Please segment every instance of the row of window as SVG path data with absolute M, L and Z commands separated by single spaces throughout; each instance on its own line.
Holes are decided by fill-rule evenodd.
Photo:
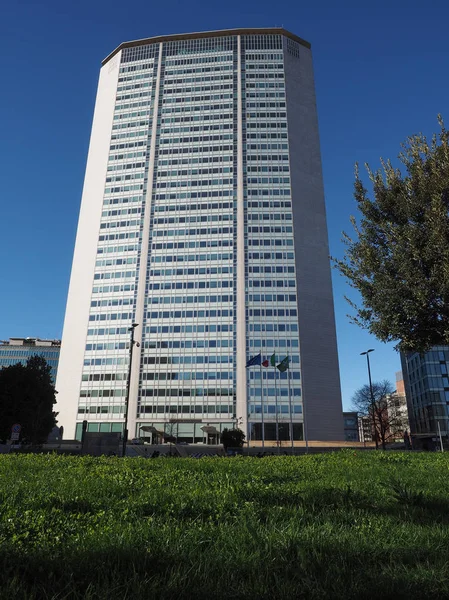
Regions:
M 275 287 L 280 288 L 287 287 L 291 287 L 291 288 L 295 287 L 295 280 L 249 280 L 247 286 L 255 288 L 263 287 L 268 288 Z
M 188 165 L 192 165 L 215 164 L 225 162 L 233 162 L 233 156 L 229 155 L 222 155 L 212 156 L 202 155 L 199 157 L 190 155 L 186 158 L 180 159 L 172 159 L 168 160 L 164 159 L 159 159 L 158 164 L 160 166 L 165 166 Z M 184 173 L 187 174 L 188 170 Z M 177 171 L 173 172 L 177 174 Z
M 269 350 L 273 348 L 299 348 L 299 342 L 297 338 L 295 339 L 288 340 L 282 339 L 277 340 L 269 339 L 261 339 L 263 340 L 253 339 L 249 340 L 248 346 L 251 348 L 256 348 L 258 349 L 263 348 L 267 348 Z
M 205 132 L 218 131 L 231 130 L 234 126 L 232 122 L 227 123 L 209 124 L 194 125 L 182 127 L 179 126 L 163 128 L 160 129 L 160 135 L 171 135 L 183 133 L 196 132 Z M 227 138 L 221 138 L 224 139 L 230 139 L 229 137 Z
M 172 381 L 183 380 L 187 381 L 204 380 L 220 380 L 233 379 L 233 373 L 222 371 L 218 372 L 214 371 L 200 372 L 171 372 L 167 373 L 161 372 L 145 372 L 141 374 L 141 379 L 151 381 Z
M 248 260 L 256 260 L 260 259 L 267 260 L 285 260 L 294 259 L 294 252 L 266 252 L 262 253 L 256 252 L 248 252 Z
M 233 227 L 211 227 L 209 228 L 201 228 L 179 229 L 154 229 L 152 233 L 153 237 L 183 236 L 206 235 L 216 235 L 233 234 Z M 282 244 L 278 243 L 272 245 L 292 245 L 290 244 Z M 277 240 L 278 242 L 284 240 Z M 257 243 L 252 245 L 258 245 Z
M 146 162 L 141 162 L 137 163 L 129 163 L 117 164 L 110 166 L 108 166 L 107 171 L 109 172 L 125 170 L 133 169 L 137 169 L 145 167 Z M 106 182 L 108 181 L 107 179 Z
M 174 106 L 163 107 L 160 113 L 164 115 L 171 114 L 185 114 L 193 112 L 202 112 L 202 113 L 218 111 L 222 112 L 226 111 L 233 110 L 234 106 L 233 103 L 218 103 L 214 104 L 207 105 L 203 104 L 186 104 L 180 107 Z M 205 117 L 211 118 L 215 118 L 217 117 L 205 115 Z M 166 120 L 162 118 L 162 122 L 166 122 Z M 233 115 L 229 115 L 230 118 Z
M 120 335 L 129 334 L 128 327 L 114 327 L 112 328 L 89 328 L 87 332 L 87 336 Z
M 250 246 L 266 246 L 264 247 L 273 246 L 293 246 L 293 239 L 268 239 L 264 238 L 262 239 L 248 239 L 247 243 L 249 247 Z M 273 233 L 280 233 L 280 228 L 272 227 L 270 228 Z M 291 234 L 291 228 L 286 227 L 285 230 L 290 229 Z M 284 231 L 284 228 L 281 229 Z
M 106 183 L 111 183 L 123 181 L 128 181 L 140 179 L 144 179 L 146 173 L 142 172 L 137 172 L 139 173 L 132 173 L 124 175 L 124 174 L 108 177 L 106 179 Z
M 265 302 L 269 302 L 273 301 L 274 302 L 296 302 L 296 294 L 285 295 L 281 294 L 249 294 L 246 299 L 250 302 L 258 302 L 260 301 Z
M 96 294 L 97 293 L 109 293 L 134 291 L 135 287 L 134 284 L 120 284 L 122 285 L 106 286 L 102 286 L 98 287 L 98 286 L 93 287 L 92 293 Z
M 90 307 L 111 306 L 120 306 L 131 305 L 135 306 L 135 299 L 131 298 L 110 298 L 112 299 L 107 299 L 95 301 L 91 301 Z
M 111 198 L 107 198 L 103 200 L 103 204 L 104 206 L 120 204 L 128 204 L 138 202 L 143 202 L 143 196 L 134 196 L 130 197 L 123 197 Z
M 117 144 L 112 144 L 108 147 L 110 151 L 127 149 L 132 148 L 143 147 L 147 147 L 148 143 L 148 141 L 131 141 L 133 142 L 129 142 Z
M 171 356 L 167 357 L 161 356 L 145 356 L 143 359 L 143 364 L 196 364 L 233 364 L 233 356 L 224 354 L 216 355 L 206 355 L 208 356 L 193 355 Z
M 194 254 L 174 256 L 165 255 L 161 256 L 151 256 L 151 263 L 154 264 L 154 263 L 175 262 L 179 263 L 182 262 L 210 261 L 232 260 L 233 255 L 229 253 L 213 253 L 211 254 Z
M 172 66 L 191 65 L 212 63 L 216 63 L 229 62 L 233 60 L 233 54 L 223 54 L 221 55 L 214 55 L 197 57 L 177 59 L 173 59 L 165 58 L 165 64 L 166 68 Z
M 129 258 L 123 259 L 119 258 L 113 259 L 97 260 L 95 264 L 96 267 L 115 266 L 120 265 L 131 264 L 135 264 L 137 261 L 137 257 L 132 257 L 134 258 Z
M 104 389 L 90 390 L 86 390 L 80 389 L 80 398 L 91 397 L 126 397 L 126 389 Z
M 140 406 L 139 413 L 143 414 L 156 413 L 172 413 L 170 414 L 179 413 L 188 414 L 192 413 L 201 414 L 221 413 L 222 414 L 233 414 L 234 410 L 232 405 L 208 405 L 202 406 L 198 405 L 170 406 L 159 406 Z
M 249 188 L 246 192 L 246 194 L 249 198 L 249 196 L 290 196 L 290 188 L 279 189 L 275 188 L 257 189 L 259 188 L 253 189 Z
M 293 233 L 293 229 L 292 226 L 249 226 L 248 229 L 248 233 Z M 274 243 L 270 244 L 266 244 L 264 240 L 264 245 L 285 245 L 285 244 Z M 253 239 L 247 245 L 260 245 L 257 243 L 252 243 Z M 291 243 L 287 243 L 286 245 L 294 245 Z M 259 244 L 262 245 L 262 243 Z
M 127 373 L 96 373 L 94 374 L 82 374 L 82 381 L 127 381 Z
M 169 281 L 161 283 L 151 283 L 147 286 L 147 290 L 171 290 L 178 289 L 176 290 L 187 289 L 202 289 L 225 288 L 233 288 L 233 282 L 231 281 L 219 280 L 221 281 L 188 281 L 190 282 L 182 281 L 175 282 L 173 281 Z
M 263 317 L 284 316 L 297 317 L 297 309 L 270 309 L 246 309 L 247 316 L 254 317 Z
M 188 144 L 199 144 L 203 145 L 205 142 L 220 141 L 232 140 L 234 135 L 228 134 L 221 134 L 219 135 L 204 135 L 196 136 L 176 137 L 164 138 L 160 139 L 159 143 L 164 145 L 168 144 L 177 145 L 185 143 Z M 278 134 L 272 134 L 272 136 L 277 137 Z M 279 134 L 281 136 L 284 134 Z M 204 146 L 203 149 L 204 152 Z
M 102 222 L 100 225 L 100 229 L 111 229 L 125 227 L 135 227 L 140 225 L 141 221 L 140 217 L 139 219 L 126 220 L 122 221 L 112 221 Z
M 118 95 L 116 97 L 116 102 L 118 102 L 135 98 L 139 98 L 150 97 L 152 93 L 151 91 L 145 92 L 141 92 Z
M 136 244 L 137 245 L 117 246 L 101 246 L 97 248 L 97 254 L 113 253 L 118 252 L 122 253 L 123 252 L 130 252 L 139 250 L 139 246 Z
M 152 389 L 144 389 L 140 390 L 140 395 L 143 397 L 174 397 L 178 396 L 183 397 L 192 397 L 215 396 L 234 396 L 234 390 L 231 388 L 182 388 L 176 389 L 170 388 L 166 389 L 162 388 L 156 389 L 150 388 Z
M 224 166 L 220 167 L 212 167 L 200 168 L 188 169 L 176 170 L 168 171 L 158 170 L 157 175 L 158 178 L 167 177 L 185 177 L 195 175 L 195 176 L 202 175 L 215 174 L 232 173 L 234 169 L 230 166 Z
M 124 272 L 118 271 L 120 272 L 116 272 L 96 273 L 94 276 L 94 280 L 112 279 L 127 278 L 135 278 L 136 274 L 136 271 L 122 271 Z
M 175 147 L 168 149 L 159 149 L 159 155 L 167 155 L 192 154 L 198 153 L 202 155 L 202 160 L 205 160 L 205 156 L 210 158 L 211 153 L 216 152 L 220 152 L 222 157 L 226 152 L 233 152 L 233 145 L 225 144 L 210 146 L 179 147 Z
M 112 127 L 113 131 L 122 129 L 126 129 L 138 127 L 148 127 L 149 120 L 147 119 L 146 119 L 142 121 L 134 121 L 123 123 L 114 124 Z
M 116 240 L 133 239 L 140 238 L 140 232 L 138 231 L 134 231 L 136 232 L 118 233 L 113 234 L 101 235 L 98 237 L 99 241 L 109 241 Z
M 102 217 L 120 216 L 122 215 L 141 214 L 143 210 L 142 207 L 134 207 L 136 208 L 116 209 L 102 212 Z
M 203 211 L 220 210 L 220 211 L 233 208 L 233 202 L 215 202 L 211 203 L 175 204 L 170 205 L 164 204 L 154 206 L 154 212 L 177 212 L 190 211 L 188 212 Z
M 123 365 L 127 365 L 128 361 L 127 357 L 110 357 L 108 358 L 105 357 L 101 358 L 92 358 L 84 359 L 83 364 L 85 366 L 102 366 Z
M 151 117 L 153 112 L 148 109 L 144 110 L 142 110 L 130 113 L 117 113 L 117 109 L 113 120 L 116 121 L 122 120 L 133 119 L 137 117 Z
M 233 240 L 210 239 L 212 240 L 199 241 L 179 242 L 175 242 L 153 243 L 151 247 L 153 250 L 157 250 L 164 249 L 164 250 L 171 249 L 196 248 L 228 247 L 233 246 Z
M 247 219 L 249 221 L 278 221 L 283 220 L 292 221 L 292 214 L 289 210 L 289 212 L 266 212 L 263 214 L 253 212 L 250 210 L 248 210 Z M 252 231 L 257 231 L 257 229 L 255 230 L 253 229 Z
M 92 344 L 90 343 L 85 345 L 85 351 L 101 351 L 110 350 L 129 349 L 129 342 L 112 342 L 108 343 L 102 343 Z
M 179 199 L 183 200 L 189 198 L 193 199 L 204 198 L 231 197 L 236 195 L 233 189 L 225 189 L 223 190 L 211 190 L 199 192 L 193 191 L 189 191 L 173 193 L 159 193 L 154 195 L 155 201 L 168 200 L 175 200 Z
M 204 223 L 209 222 L 232 221 L 234 215 L 231 213 L 225 214 L 222 213 L 218 214 L 201 214 L 185 216 L 157 217 L 152 219 L 152 225 L 168 224 L 191 223 Z M 134 224 L 131 220 L 128 224 L 132 225 Z
M 181 103 L 185 105 L 189 104 L 191 105 L 197 102 L 210 102 L 217 101 L 230 100 L 234 97 L 232 93 L 224 93 L 220 94 L 203 94 L 189 97 L 181 96 L 163 97 L 163 104 L 177 103 Z M 183 94 L 187 92 L 187 90 L 183 90 Z
M 298 332 L 298 325 L 293 323 L 289 324 L 281 323 L 265 323 L 261 324 L 248 324 L 249 331 L 260 332 L 277 332 L 275 331 L 284 332 L 289 331 L 294 332 Z
M 263 409 L 265 414 L 270 415 L 281 414 L 289 414 L 290 410 L 290 406 L 283 404 L 285 405 L 278 404 L 278 407 L 274 404 L 264 404 Z M 261 405 L 249 404 L 249 410 L 250 414 L 261 414 L 262 410 Z M 302 405 L 295 405 L 291 407 L 293 414 L 302 414 Z M 296 396 L 300 396 L 302 394 L 294 394 L 292 394 Z
M 225 266 L 221 266 L 217 267 L 201 267 L 197 268 L 165 269 L 153 269 L 149 272 L 150 277 L 168 277 L 188 275 L 189 276 L 193 275 L 216 274 L 225 274 L 233 272 L 233 267 Z
M 216 73 L 233 70 L 233 65 L 230 61 L 226 64 L 221 64 L 212 66 L 199 66 L 195 68 L 173 69 L 165 69 L 165 77 L 180 75 L 192 75 L 198 73 Z M 184 80 L 181 80 L 181 84 Z
M 232 310 L 225 309 L 221 310 L 193 310 L 152 312 L 147 314 L 147 319 L 191 319 L 196 317 L 205 318 L 211 317 L 212 318 L 223 316 L 228 317 L 232 316 Z M 170 340 L 172 341 L 145 342 L 144 348 L 228 348 L 227 340 L 221 340 L 221 344 L 216 345 L 215 340 Z
M 215 75 L 208 75 L 193 77 L 188 77 L 178 78 L 167 76 L 166 72 L 164 79 L 164 94 L 169 92 L 171 90 L 171 86 L 175 86 L 175 91 L 179 91 L 184 88 L 186 92 L 197 91 L 206 91 L 218 89 L 229 89 L 229 86 L 223 84 L 222 82 L 232 81 L 233 77 L 233 74 L 222 73 Z M 222 84 L 218 86 L 205 86 L 190 88 L 184 86 L 199 83 L 210 83 L 215 82 Z
M 223 339 L 213 340 L 196 339 L 194 340 L 181 340 L 159 341 L 154 342 L 146 341 L 143 343 L 143 347 L 147 349 L 157 349 L 161 348 L 172 349 L 184 349 L 207 348 L 230 348 L 234 345 L 232 340 Z
M 132 191 L 143 190 L 143 185 L 141 184 L 139 185 L 132 185 L 115 187 L 109 188 L 105 188 L 104 193 L 107 194 L 113 194 Z

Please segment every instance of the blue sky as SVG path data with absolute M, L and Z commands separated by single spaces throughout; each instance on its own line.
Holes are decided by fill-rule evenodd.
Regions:
M 405 137 L 420 131 L 429 134 L 437 130 L 436 113 L 448 116 L 449 95 L 447 25 L 449 18 L 449 2 L 440 0 L 425 3 L 414 0 L 393 0 L 364 3 L 359 0 L 272 1 L 262 0 L 216 2 L 199 0 L 162 2 L 86 0 L 64 2 L 16 0 L 12 3 L 3 3 L 0 30 L 0 48 L 2 59 L 2 93 L 0 97 L 1 178 L 0 251 L 3 260 L 0 275 L 0 339 L 17 336 L 61 337 L 62 327 L 100 61 L 122 41 L 171 33 L 250 26 L 261 27 L 281 25 L 312 43 L 314 60 L 331 254 L 342 255 L 341 230 L 349 230 L 349 216 L 355 212 L 352 190 L 354 161 L 377 167 L 381 156 L 395 158 Z M 342 296 L 349 291 L 343 279 L 334 271 L 333 276 L 343 400 L 347 408 L 354 391 L 366 382 L 366 363 L 359 353 L 370 347 L 377 351 L 371 355 L 373 378 L 394 380 L 400 359 L 391 345 L 382 344 L 347 321 L 349 307 Z

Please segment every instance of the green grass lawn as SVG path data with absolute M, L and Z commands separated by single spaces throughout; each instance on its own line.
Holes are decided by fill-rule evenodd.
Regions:
M 59 599 L 219 599 L 372 598 L 449 599 L 449 454 L 425 454 L 340 451 L 332 454 L 296 457 L 181 459 L 134 459 L 22 455 L 0 456 L 0 599 Z

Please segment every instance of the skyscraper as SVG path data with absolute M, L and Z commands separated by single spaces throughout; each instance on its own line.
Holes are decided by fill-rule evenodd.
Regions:
M 57 383 L 59 420 L 68 436 L 80 434 L 82 420 L 87 419 L 91 431 L 119 431 L 123 427 L 131 324 L 137 323 L 130 380 L 129 407 L 129 437 L 138 436 L 142 426 L 169 432 L 186 441 L 203 441 L 204 433 L 239 424 L 251 439 L 262 439 L 262 421 L 265 439 L 303 439 L 304 406 L 309 439 L 343 440 L 343 423 L 318 130 L 310 44 L 281 28 L 269 29 L 243 29 L 165 36 L 123 43 L 102 62 L 95 109 L 67 305 Z M 245 367 L 248 360 L 260 353 L 269 366 Z M 282 372 L 275 367 L 287 356 L 289 368 Z

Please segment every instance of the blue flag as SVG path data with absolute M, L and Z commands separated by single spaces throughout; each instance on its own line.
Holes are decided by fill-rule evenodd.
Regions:
M 261 357 L 261 353 L 259 353 L 259 354 L 255 356 L 248 361 L 246 365 L 247 368 L 253 366 L 257 365 L 261 365 L 262 362 Z

